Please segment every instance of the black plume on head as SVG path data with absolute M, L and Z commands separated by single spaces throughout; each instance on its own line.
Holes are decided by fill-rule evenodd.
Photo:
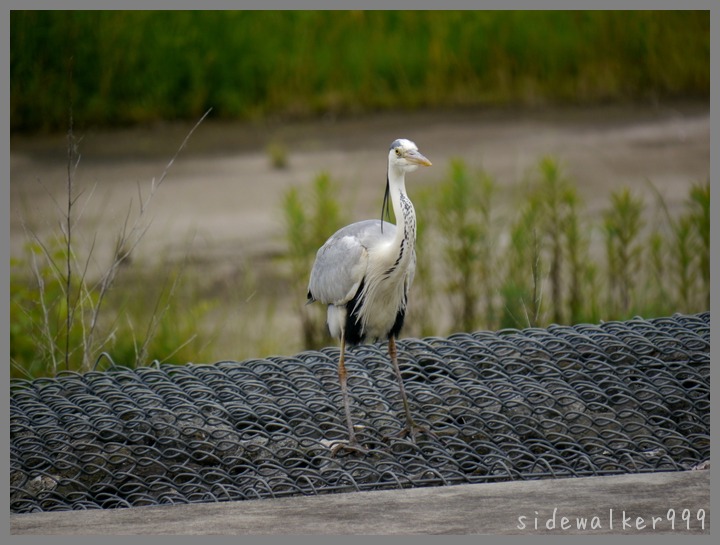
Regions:
M 389 209 L 389 180 L 388 178 L 386 185 L 382 208 L 381 211 L 381 233 L 383 233 L 383 222 L 385 217 L 390 218 Z

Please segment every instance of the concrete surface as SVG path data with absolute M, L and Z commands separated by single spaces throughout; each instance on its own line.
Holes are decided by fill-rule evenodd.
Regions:
M 105 535 L 154 534 L 533 534 L 708 534 L 710 530 L 710 470 L 698 471 L 510 482 L 339 494 L 219 503 L 11 515 L 11 533 L 44 535 L 75 534 Z M 578 528 L 578 516 L 585 519 L 586 528 Z

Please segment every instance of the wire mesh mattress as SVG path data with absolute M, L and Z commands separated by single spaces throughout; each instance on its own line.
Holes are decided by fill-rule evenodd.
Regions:
M 281 357 L 204 365 L 169 365 L 132 369 L 114 366 L 104 372 L 62 373 L 55 378 L 11 382 L 10 417 L 10 503 L 12 513 L 236 500 L 367 490 L 578 476 L 686 470 L 710 458 L 710 312 L 647 320 L 638 318 L 622 322 L 451 335 L 447 338 L 404 339 L 398 343 L 399 359 L 412 411 L 419 424 L 435 432 L 412 440 L 398 436 L 405 422 L 386 343 L 353 347 L 347 354 L 351 403 L 358 439 L 370 451 L 366 456 L 343 450 L 331 455 L 332 443 L 346 438 L 337 373 L 338 349 L 330 348 Z

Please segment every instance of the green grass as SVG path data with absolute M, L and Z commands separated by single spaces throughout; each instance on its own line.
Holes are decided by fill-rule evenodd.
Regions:
M 692 185 L 685 203 L 685 212 L 675 218 L 671 215 L 662 196 L 658 193 L 659 204 L 664 213 L 665 223 L 670 227 L 670 233 L 667 241 L 656 242 L 659 246 L 668 245 L 669 266 L 661 269 L 666 269 L 673 281 L 673 286 L 679 295 L 679 301 L 684 307 L 705 305 L 708 309 L 710 305 L 710 271 L 709 262 L 710 240 L 710 183 L 697 183 Z
M 176 356 L 182 362 L 201 354 L 207 340 L 198 337 L 199 323 L 208 309 L 208 302 L 202 301 L 179 307 L 180 270 L 153 270 L 152 281 L 142 278 L 118 291 L 114 289 L 149 227 L 147 212 L 173 163 L 205 116 L 191 129 L 160 176 L 152 179 L 147 189 L 138 184 L 138 199 L 129 201 L 124 219 L 115 226 L 113 253 L 107 258 L 98 255 L 96 227 L 84 222 L 82 211 L 92 204 L 93 191 L 77 190 L 75 179 L 80 160 L 74 134 L 71 112 L 67 143 L 66 197 L 61 202 L 48 195 L 57 204 L 58 230 L 42 237 L 28 225 L 24 226 L 28 240 L 23 257 L 11 260 L 10 305 L 10 358 L 11 376 L 27 378 L 55 374 L 61 371 L 91 371 L 102 354 L 108 354 L 112 360 L 127 366 L 143 366 L 154 360 L 165 361 Z
M 706 11 L 171 11 L 14 11 L 10 15 L 11 130 L 65 130 L 68 105 L 73 104 L 77 127 L 142 123 L 182 118 L 196 119 L 211 106 L 215 117 L 226 119 L 261 119 L 273 116 L 313 116 L 324 113 L 349 114 L 379 110 L 404 110 L 432 106 L 493 105 L 655 100 L 680 97 L 709 97 L 710 12 Z
M 503 327 L 530 326 L 544 324 L 549 320 L 555 323 L 577 322 L 594 318 L 595 306 L 592 288 L 583 294 L 583 286 L 590 287 L 594 280 L 594 270 L 589 258 L 589 239 L 585 226 L 581 222 L 583 204 L 577 192 L 574 182 L 566 176 L 560 163 L 554 158 L 548 156 L 540 159 L 534 171 L 522 186 L 525 196 L 519 213 L 511 225 L 509 246 L 505 249 L 506 268 L 505 281 L 499 289 L 503 297 Z
M 440 185 L 433 217 L 443 241 L 442 258 L 447 265 L 445 275 L 448 280 L 443 290 L 454 307 L 452 328 L 456 330 L 470 330 L 480 327 L 494 327 L 494 295 L 487 289 L 495 282 L 493 266 L 495 248 L 493 240 L 494 234 L 492 217 L 493 195 L 497 190 L 496 182 L 483 170 L 471 174 L 463 161 L 455 159 L 451 162 L 449 175 Z M 483 318 L 481 322 L 479 312 L 482 300 L 484 306 Z M 426 289 L 434 289 L 428 285 Z
M 291 292 L 298 295 L 294 298 L 296 302 L 296 311 L 300 317 L 304 347 L 316 349 L 324 345 L 326 339 L 324 309 L 321 314 L 317 308 L 309 308 L 305 303 L 309 275 L 317 251 L 332 234 L 345 223 L 337 197 L 338 185 L 328 174 L 323 172 L 317 175 L 314 181 L 310 202 L 304 201 L 298 189 L 293 187 L 286 192 L 283 203 L 288 251 L 286 257 L 290 264 Z
M 71 309 L 73 316 L 68 330 L 65 276 L 57 267 L 65 262 L 65 249 L 53 242 L 48 253 L 37 243 L 28 243 L 24 258 L 11 260 L 10 305 L 10 356 L 12 377 L 25 378 L 54 375 L 65 370 L 86 372 L 92 370 L 99 355 L 106 352 L 116 364 L 132 367 L 145 366 L 154 361 L 180 363 L 191 361 L 205 361 L 214 336 L 212 330 L 204 327 L 206 318 L 219 301 L 199 297 L 196 282 L 179 267 L 169 271 L 165 266 L 148 269 L 133 267 L 123 272 L 105 297 L 97 317 L 94 335 L 89 335 L 100 297 L 99 285 L 76 274 L 71 286 Z
M 407 334 L 428 336 L 480 329 L 544 327 L 553 323 L 574 323 L 666 315 L 678 312 L 697 312 L 709 309 L 709 182 L 691 184 L 683 210 L 673 216 L 658 193 L 658 207 L 665 212 L 662 221 L 649 221 L 646 203 L 624 187 L 611 193 L 606 207 L 597 218 L 590 217 L 578 193 L 576 183 L 554 157 L 542 157 L 524 182 L 518 195 L 498 185 L 487 170 L 471 171 L 461 159 L 452 160 L 446 177 L 429 192 L 419 192 L 415 206 L 420 211 L 418 272 L 411 297 Z M 305 235 L 305 243 L 292 242 L 294 258 L 301 264 L 293 274 L 306 279 L 317 247 L 325 240 L 318 232 L 315 240 Z M 288 234 L 296 237 L 302 230 L 293 228 Z M 335 231 L 327 226 L 325 237 Z M 510 203 L 504 207 L 497 206 L 498 201 Z
M 609 286 L 606 305 L 610 312 L 617 315 L 627 315 L 631 313 L 634 296 L 633 291 L 638 283 L 641 264 L 644 259 L 644 245 L 639 236 L 643 227 L 644 202 L 639 198 L 634 196 L 627 188 L 611 193 L 611 206 L 605 212 L 603 216 L 603 231 L 605 239 Z

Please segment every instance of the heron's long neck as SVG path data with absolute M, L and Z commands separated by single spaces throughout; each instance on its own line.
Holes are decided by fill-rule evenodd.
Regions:
M 416 217 L 414 208 L 405 190 L 405 173 L 391 168 L 388 173 L 388 179 L 391 198 L 396 219 L 397 229 L 394 242 L 394 245 L 399 248 L 404 245 L 409 246 L 409 250 L 414 246 L 416 235 Z

